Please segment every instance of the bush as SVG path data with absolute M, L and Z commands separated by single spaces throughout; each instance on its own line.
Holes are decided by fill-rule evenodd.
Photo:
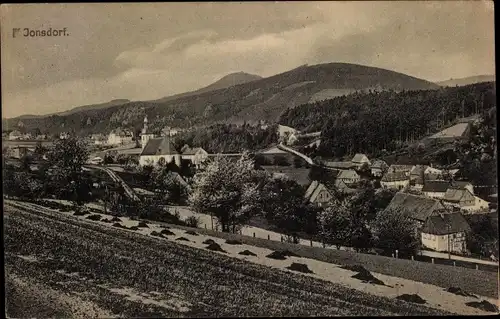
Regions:
M 208 239 L 204 241 L 203 240 L 203 244 L 207 244 L 208 245 L 216 243 L 213 239 Z
M 167 236 L 171 235 L 175 235 L 176 234 L 171 231 L 167 229 L 163 229 L 161 232 L 162 235 L 167 235 Z
M 195 228 L 199 228 L 200 221 L 198 217 L 194 216 L 189 216 L 185 221 L 186 226 Z
M 234 245 L 241 245 L 242 243 L 240 241 L 231 239 L 227 239 L 225 243 L 227 244 Z
M 199 234 L 191 230 L 189 230 L 184 233 L 195 236 L 199 236 L 197 235 Z
M 137 227 L 142 228 L 149 228 L 149 226 L 144 222 L 142 221 L 138 223 Z
M 414 303 L 421 304 L 425 304 L 426 302 L 425 300 L 418 295 L 416 294 L 402 294 L 404 295 L 397 296 L 396 299 Z
M 243 250 L 245 251 L 241 251 L 239 254 L 239 255 L 252 256 L 257 256 L 256 254 L 248 250 Z
M 183 237 L 179 237 L 177 238 L 176 239 L 176 240 L 183 241 L 188 241 L 189 243 L 189 240 L 187 238 Z

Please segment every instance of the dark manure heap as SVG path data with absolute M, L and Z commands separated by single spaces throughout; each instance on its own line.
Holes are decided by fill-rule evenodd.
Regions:
M 299 257 L 296 254 L 287 250 L 280 250 L 278 251 L 274 251 L 266 256 L 268 258 L 279 260 L 285 260 L 287 256 L 288 257 Z
M 445 290 L 448 292 L 457 295 L 468 297 L 478 298 L 477 296 L 466 291 L 461 289 L 462 288 L 456 287 L 451 287 Z
M 426 302 L 425 300 L 418 295 L 416 294 L 402 294 L 404 295 L 397 296 L 396 299 L 419 304 L 425 304 Z
M 203 240 L 203 244 L 209 245 L 211 244 L 215 244 L 216 242 L 212 239 L 208 239 L 204 241 Z
M 256 254 L 249 250 L 245 250 L 240 252 L 239 251 L 239 255 L 250 256 L 257 256 Z
M 167 229 L 162 229 L 160 233 L 163 235 L 169 236 L 174 235 L 176 234 L 171 231 Z
M 226 244 L 233 245 L 241 245 L 242 243 L 240 241 L 231 239 L 227 239 L 225 242 Z
M 186 234 L 196 236 L 200 235 L 194 231 L 190 230 L 189 230 L 184 233 Z
M 215 243 L 212 243 L 207 246 L 206 245 L 206 249 L 213 251 L 216 251 L 226 253 L 226 251 L 222 249 L 220 245 L 214 242 Z
M 498 307 L 495 305 L 485 300 L 484 300 L 480 302 L 473 301 L 475 302 L 467 302 L 466 304 L 467 306 L 475 308 L 480 309 L 487 312 L 493 312 L 495 313 L 499 311 Z
M 345 269 L 356 272 L 358 273 L 354 275 L 351 277 L 362 281 L 363 282 L 379 285 L 385 285 L 385 283 L 379 279 L 373 276 L 367 269 L 360 265 L 346 265 L 339 268 Z
M 96 214 L 92 215 L 91 215 L 85 218 L 87 219 L 95 221 L 100 221 L 101 219 L 101 215 Z
M 313 273 L 313 271 L 309 269 L 307 265 L 306 264 L 298 263 L 292 263 L 291 265 L 287 267 L 287 269 L 304 273 Z
M 189 243 L 189 239 L 188 239 L 184 237 L 179 237 L 177 238 L 176 239 L 176 240 L 181 241 L 188 241 Z

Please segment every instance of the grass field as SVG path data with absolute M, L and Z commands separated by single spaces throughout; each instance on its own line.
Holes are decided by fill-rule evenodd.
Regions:
M 140 235 L 132 232 L 65 218 L 32 213 L 6 205 L 4 210 L 7 288 L 10 293 L 7 299 L 7 314 L 12 317 L 34 316 L 32 307 L 42 308 L 44 317 L 52 316 L 75 317 L 86 312 L 88 317 L 176 317 L 281 316 L 382 315 L 444 315 L 446 312 L 397 300 L 375 296 L 317 279 L 258 265 L 205 250 L 191 248 L 173 242 Z M 33 293 L 26 297 L 25 291 Z M 38 294 L 45 297 L 37 300 Z

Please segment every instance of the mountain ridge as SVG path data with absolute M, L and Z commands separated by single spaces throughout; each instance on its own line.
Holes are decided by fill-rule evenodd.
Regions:
M 70 129 L 79 134 L 106 132 L 117 127 L 130 127 L 137 129 L 141 127 L 144 116 L 148 116 L 152 128 L 158 129 L 164 126 L 189 127 L 223 122 L 228 123 L 236 123 L 261 120 L 276 121 L 285 110 L 304 104 L 332 98 L 356 92 L 379 91 L 430 90 L 439 89 L 439 86 L 428 81 L 389 70 L 356 64 L 340 63 L 325 63 L 327 64 L 304 65 L 285 72 L 261 79 L 252 78 L 243 73 L 244 78 L 252 80 L 243 83 L 216 89 L 222 79 L 227 83 L 227 78 L 220 79 L 217 84 L 208 89 L 202 89 L 153 101 L 135 101 L 99 109 L 80 110 L 67 115 L 22 120 L 27 127 L 40 127 L 52 133 Z M 15 126 L 18 119 L 9 119 L 10 124 Z M 86 125 L 89 121 L 93 125 Z
M 436 84 L 444 87 L 449 86 L 462 86 L 479 83 L 484 82 L 495 82 L 495 75 L 479 75 L 466 77 L 462 78 L 445 80 L 443 81 L 435 82 Z

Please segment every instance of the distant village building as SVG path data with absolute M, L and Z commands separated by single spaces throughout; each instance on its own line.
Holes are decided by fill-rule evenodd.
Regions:
M 197 167 L 200 167 L 202 163 L 206 161 L 208 158 L 209 153 L 202 148 L 200 147 L 191 148 L 187 145 L 185 145 L 181 150 L 181 159 L 191 161 L 191 163 Z
M 457 140 L 469 138 L 471 123 L 459 123 L 455 125 L 454 125 L 435 134 L 429 137 L 431 139 L 437 139 L 442 141 L 449 142 Z
M 61 134 L 60 132 L 59 139 L 68 139 L 70 136 L 70 134 L 66 132 L 62 132 Z
M 342 180 L 340 180 L 337 178 L 334 183 L 335 188 L 340 192 L 349 194 L 355 192 L 356 190 L 352 188 L 351 188 Z
M 411 169 L 410 174 L 410 183 L 412 187 L 413 188 L 419 190 L 423 188 L 425 177 L 425 171 L 428 166 L 426 165 L 416 165 Z
M 469 225 L 461 213 L 452 213 L 450 214 L 439 214 L 434 216 L 430 216 L 426 221 L 421 231 L 421 241 L 423 246 L 439 252 L 446 252 L 465 253 L 467 249 L 466 241 L 467 235 L 471 230 Z
M 116 130 L 112 130 L 108 136 L 107 143 L 109 145 L 121 145 L 125 144 L 132 143 L 133 139 L 133 134 L 131 131 L 127 130 L 119 129 L 114 129 Z
M 320 163 L 326 167 L 336 169 L 343 170 L 347 170 L 356 168 L 356 165 L 354 164 L 350 161 L 320 161 Z
M 168 136 L 172 137 L 177 135 L 184 131 L 183 129 L 179 128 L 173 128 L 169 126 L 166 127 L 161 130 L 161 135 L 164 136 Z
M 102 134 L 92 134 L 90 139 L 94 145 L 105 145 L 107 142 L 107 138 Z
M 422 188 L 422 191 L 425 196 L 432 198 L 444 198 L 445 194 L 450 186 L 451 186 L 450 182 L 446 181 L 443 181 L 435 180 L 433 181 L 426 181 Z
M 384 175 L 387 171 L 388 170 L 388 166 L 386 162 L 382 160 L 377 160 L 373 162 L 371 166 L 371 172 L 373 176 L 380 177 Z
M 402 171 L 397 171 L 393 172 L 387 172 L 382 178 L 380 183 L 381 183 L 382 188 L 393 189 L 400 190 L 406 188 L 410 183 L 409 177 L 408 176 L 406 172 Z
M 9 140 L 18 140 L 22 138 L 23 136 L 23 135 L 20 131 L 16 130 L 13 130 L 13 131 L 9 133 Z
M 337 175 L 337 180 L 344 182 L 348 186 L 359 183 L 361 178 L 360 179 L 360 175 L 354 170 L 351 169 L 347 170 L 341 170 L 338 176 Z
M 365 164 L 369 166 L 371 166 L 371 163 L 367 156 L 365 154 L 357 153 L 352 159 L 351 161 L 358 169 L 362 167 Z
M 390 165 L 387 172 L 389 173 L 398 172 L 403 172 L 409 177 L 411 171 L 415 165 L 404 165 L 392 164 L 394 165 Z
M 181 163 L 181 155 L 176 151 L 174 146 L 171 141 L 169 135 L 164 137 L 156 138 L 149 138 L 146 144 L 143 148 L 139 158 L 139 166 L 145 166 L 149 165 L 154 166 L 158 164 L 161 158 L 165 159 L 165 163 L 173 162 L 180 167 Z
M 279 140 L 279 141 L 289 145 L 290 141 L 293 144 L 297 139 L 297 135 L 301 132 L 291 127 L 283 125 L 278 125 L 277 131 Z
M 305 195 L 304 195 L 306 200 L 311 203 L 320 206 L 318 207 L 323 207 L 327 206 L 330 201 L 332 197 L 332 195 L 328 190 L 324 184 L 320 183 L 317 181 L 313 181 L 309 186 L 306 191 Z

